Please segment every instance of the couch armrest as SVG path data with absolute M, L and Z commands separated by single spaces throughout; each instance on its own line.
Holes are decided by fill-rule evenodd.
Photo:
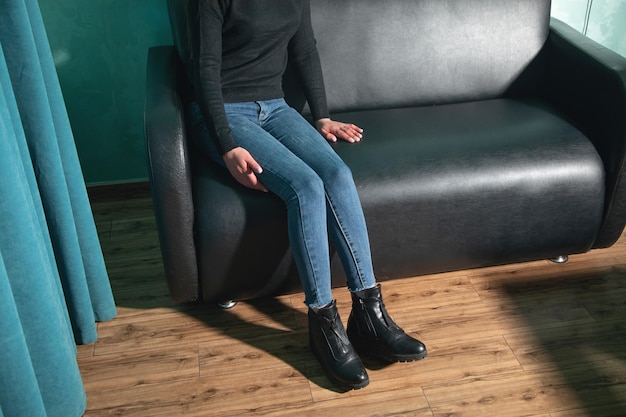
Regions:
M 148 55 L 144 121 L 148 167 L 154 208 L 166 276 L 171 298 L 176 302 L 196 301 L 199 295 L 197 262 L 193 228 L 194 220 L 194 208 L 192 196 L 191 178 L 182 105 L 178 89 L 182 70 L 176 50 L 173 46 L 151 47 Z
M 603 224 L 592 247 L 597 248 L 610 246 L 621 236 L 626 220 L 626 174 L 624 167 L 626 156 L 626 58 L 619 55 L 584 36 L 563 22 L 553 18 L 550 25 L 550 32 L 546 47 L 549 78 L 547 86 L 550 101 L 561 112 L 592 141 L 604 162 L 606 178 L 605 210 Z

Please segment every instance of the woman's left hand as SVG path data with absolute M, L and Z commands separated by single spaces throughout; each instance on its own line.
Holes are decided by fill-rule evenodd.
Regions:
M 353 124 L 351 124 L 335 121 L 329 118 L 323 118 L 316 121 L 315 125 L 317 129 L 322 135 L 326 139 L 331 142 L 335 142 L 339 139 L 341 139 L 351 143 L 359 142 L 362 138 L 363 129 Z

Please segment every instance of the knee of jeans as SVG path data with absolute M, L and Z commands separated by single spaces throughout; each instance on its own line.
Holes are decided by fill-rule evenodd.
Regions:
M 294 190 L 296 195 L 300 201 L 306 201 L 307 204 L 314 201 L 318 201 L 322 202 L 325 201 L 325 189 L 324 184 L 321 178 L 314 174 L 309 175 L 304 175 L 298 180 L 294 186 Z
M 329 173 L 330 177 L 330 181 L 334 184 L 351 185 L 354 181 L 351 169 L 343 162 L 333 165 L 333 166 Z

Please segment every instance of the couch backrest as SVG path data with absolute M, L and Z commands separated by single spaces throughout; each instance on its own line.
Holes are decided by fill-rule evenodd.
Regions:
M 455 102 L 490 98 L 502 95 L 539 52 L 548 35 L 550 10 L 550 0 L 312 0 L 312 17 L 325 77 L 331 112 L 362 108 L 397 107 Z
M 538 54 L 547 38 L 549 28 L 550 0 L 310 0 L 313 25 L 322 62 L 330 111 L 337 112 L 368 108 L 387 108 L 437 104 L 493 98 L 503 95 Z M 168 0 L 175 41 L 182 59 L 188 68 L 194 57 L 194 27 L 197 14 L 197 0 Z M 287 98 L 298 107 L 302 102 L 302 95 L 291 77 L 285 84 Z

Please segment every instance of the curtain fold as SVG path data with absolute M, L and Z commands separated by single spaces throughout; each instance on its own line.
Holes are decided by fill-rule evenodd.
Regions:
M 66 110 L 37 0 L 0 0 L 0 364 L 0 417 L 81 416 L 86 406 L 85 394 L 76 359 L 76 344 L 91 343 L 97 340 L 96 322 L 112 319 L 117 314 Z

